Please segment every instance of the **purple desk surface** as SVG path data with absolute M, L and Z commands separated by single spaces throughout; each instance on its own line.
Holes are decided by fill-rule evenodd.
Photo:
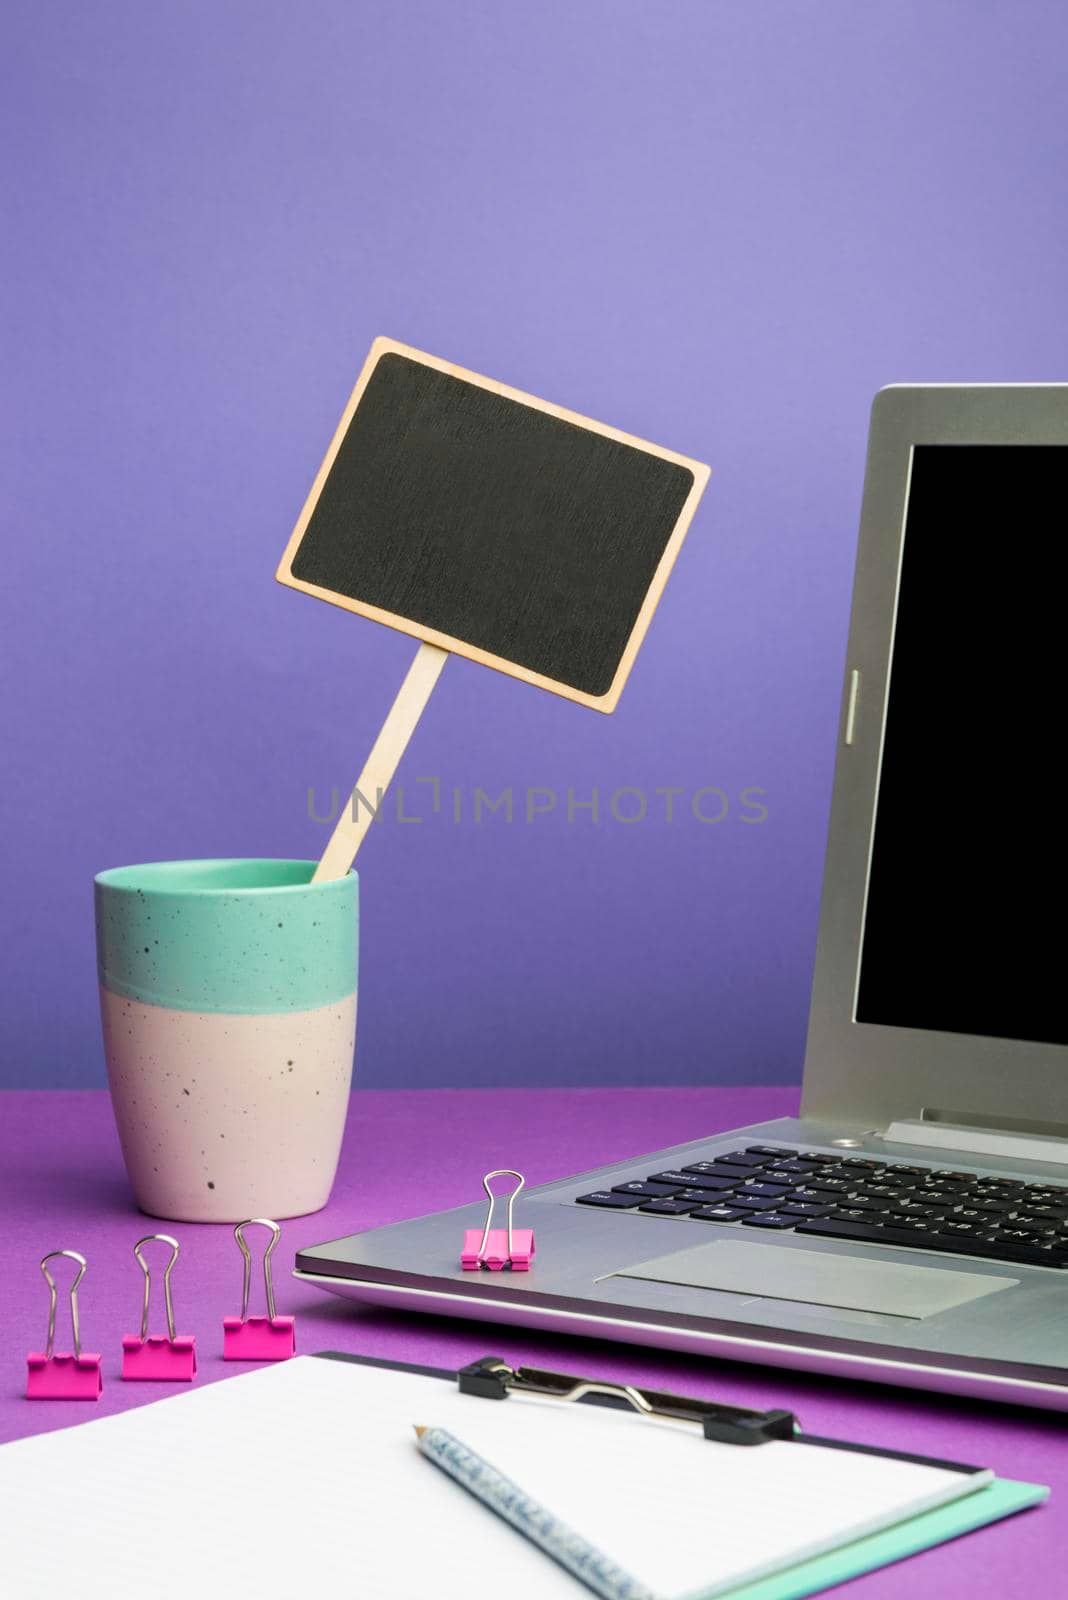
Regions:
M 288 1277 L 296 1248 L 422 1212 L 479 1199 L 481 1173 L 498 1165 L 517 1166 L 532 1184 L 796 1110 L 796 1088 L 360 1092 L 353 1096 L 337 1185 L 326 1210 L 286 1224 L 274 1261 L 278 1311 L 297 1313 L 299 1350 L 335 1349 L 451 1368 L 484 1354 L 717 1397 L 751 1407 L 784 1406 L 795 1410 L 805 1429 L 992 1466 L 1000 1475 L 1049 1484 L 1055 1493 L 1048 1505 L 852 1584 L 857 1600 L 920 1600 L 1053 1593 L 1068 1529 L 1068 1431 L 1062 1416 L 814 1378 L 610 1344 L 365 1309 L 301 1286 Z M 119 1374 L 122 1334 L 138 1331 L 142 1280 L 131 1246 L 150 1227 L 130 1198 L 106 1093 L 53 1091 L 0 1094 L 0 1440 L 11 1440 L 159 1399 L 159 1386 L 122 1383 Z M 23 1397 L 26 1351 L 43 1346 L 48 1295 L 36 1263 L 53 1248 L 78 1248 L 90 1262 L 80 1295 L 84 1346 L 103 1353 L 104 1395 L 97 1404 L 27 1402 Z M 200 1384 L 222 1380 L 244 1369 L 221 1361 L 222 1315 L 240 1310 L 241 1260 L 229 1227 L 157 1223 L 180 1239 L 183 1254 L 172 1278 L 178 1331 L 197 1335 Z M 60 1345 L 69 1348 L 66 1322 L 60 1319 Z

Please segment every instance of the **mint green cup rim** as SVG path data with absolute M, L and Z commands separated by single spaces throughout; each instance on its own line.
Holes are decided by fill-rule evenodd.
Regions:
M 226 894 L 280 893 L 289 890 L 313 889 L 317 893 L 346 879 L 325 880 L 317 885 L 310 881 L 318 862 L 296 858 L 201 858 L 197 859 L 142 863 L 106 869 L 94 875 L 94 883 L 108 889 L 135 893 Z M 359 880 L 357 870 L 351 867 L 346 877 Z
M 245 1015 L 314 1010 L 352 996 L 358 984 L 358 876 L 353 869 L 343 878 L 311 882 L 316 862 L 289 858 L 221 858 L 147 863 L 107 869 L 94 876 L 99 981 L 104 988 L 124 998 L 177 1010 Z

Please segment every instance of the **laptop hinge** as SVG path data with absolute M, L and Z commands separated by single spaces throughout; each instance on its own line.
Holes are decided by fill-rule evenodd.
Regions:
M 1005 1118 L 1000 1124 L 987 1117 L 970 1118 L 966 1114 L 925 1108 L 918 1119 L 898 1119 L 891 1123 L 882 1135 L 884 1141 L 941 1150 L 992 1156 L 1025 1164 L 1043 1163 L 1068 1167 L 1068 1125 L 1056 1123 L 1029 1123 L 1021 1119 Z

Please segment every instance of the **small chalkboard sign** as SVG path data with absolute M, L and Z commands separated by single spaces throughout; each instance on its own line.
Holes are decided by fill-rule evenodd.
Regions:
M 415 636 L 425 644 L 387 721 L 375 773 L 366 768 L 357 790 L 372 776 L 388 781 L 448 653 L 459 654 L 601 711 L 613 711 L 710 473 L 708 467 L 389 339 L 375 341 L 285 551 L 277 576 L 285 584 Z M 348 827 L 333 856 L 333 876 L 346 846 L 357 848 L 367 823 Z

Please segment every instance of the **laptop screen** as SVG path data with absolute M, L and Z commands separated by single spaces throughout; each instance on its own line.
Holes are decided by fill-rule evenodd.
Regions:
M 1068 833 L 1063 772 L 1068 680 L 1068 596 L 1063 574 L 1068 548 L 1068 446 L 922 446 L 913 453 L 855 1014 L 858 1022 L 1068 1044 L 1065 920 L 1068 910 Z

